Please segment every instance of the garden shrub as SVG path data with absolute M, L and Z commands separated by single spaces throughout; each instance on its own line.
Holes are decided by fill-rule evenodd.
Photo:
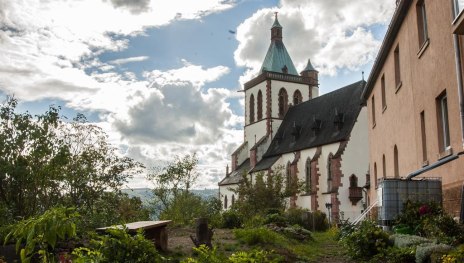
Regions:
M 369 262 L 375 263 L 379 262 L 386 263 L 408 263 L 415 262 L 415 247 L 404 247 L 400 248 L 395 246 L 390 246 L 392 247 L 389 247 L 384 250 L 382 250 L 377 254 L 372 257 Z
M 287 220 L 288 224 L 293 225 L 297 224 L 303 227 L 308 228 L 309 227 L 308 223 L 308 218 L 307 213 L 309 213 L 310 212 L 306 209 L 298 208 L 294 207 L 296 208 L 290 208 L 286 210 L 284 214 Z
M 246 220 L 244 224 L 243 224 L 245 228 L 254 228 L 263 226 L 265 223 L 265 219 L 263 216 L 259 215 L 256 215 L 250 218 L 251 219 Z
M 283 230 L 282 233 L 289 238 L 301 241 L 310 240 L 314 240 L 312 236 L 312 232 L 298 225 L 294 225 L 292 226 L 286 227 L 281 230 Z
M 441 214 L 425 218 L 422 223 L 422 230 L 426 235 L 427 237 L 434 238 L 443 243 L 452 245 L 462 243 L 464 240 L 464 231 L 463 226 L 457 223 L 451 216 Z
M 345 236 L 341 239 L 342 243 L 347 250 L 348 255 L 353 259 L 358 260 L 368 260 L 380 252 L 386 249 L 389 245 L 389 235 L 375 224 L 374 222 L 365 220 L 361 223 L 352 233 Z
M 204 245 L 200 245 L 199 247 L 195 247 L 193 248 L 195 255 L 196 253 L 196 258 L 190 257 L 185 260 L 182 261 L 182 263 L 223 263 L 227 261 L 227 258 L 222 254 L 218 252 L 216 247 L 214 247 L 210 249 L 208 246 Z
M 336 239 L 339 240 L 340 240 L 346 237 L 352 233 L 357 229 L 357 226 L 353 224 L 347 220 L 341 220 L 340 223 L 339 228 L 335 235 Z
M 459 263 L 464 262 L 464 245 L 461 245 L 455 249 L 451 251 L 447 254 L 441 257 L 441 261 L 444 263 Z
M 44 262 L 54 262 L 54 256 L 53 251 L 59 241 L 62 241 L 76 236 L 76 222 L 79 216 L 79 214 L 72 208 L 57 207 L 48 210 L 40 216 L 20 221 L 11 227 L 10 231 L 3 242 L 7 243 L 11 240 L 16 240 L 16 249 L 20 256 L 21 262 L 30 262 L 32 258 L 37 256 Z
M 428 239 L 423 237 L 412 235 L 399 234 L 395 234 L 391 236 L 391 238 L 395 246 L 398 247 L 402 248 L 407 247 L 416 246 L 420 244 L 431 243 L 431 240 Z
M 264 223 L 267 224 L 274 224 L 282 227 L 287 225 L 288 223 L 286 217 L 280 214 L 268 214 L 265 218 Z
M 320 211 L 314 211 L 310 213 L 309 214 L 308 220 L 307 218 L 308 225 L 307 229 L 312 230 L 314 229 L 316 231 L 325 231 L 329 229 L 329 225 L 328 220 L 326 214 Z M 314 221 L 314 226 L 313 224 Z
M 281 244 L 285 242 L 285 238 L 279 234 L 267 228 L 263 227 L 258 228 L 244 229 L 235 229 L 233 233 L 238 240 L 248 245 L 254 245 L 261 244 L 259 245 L 268 244 Z
M 439 253 L 440 256 L 444 255 L 452 249 L 452 247 L 448 245 L 444 244 L 422 244 L 417 246 L 416 250 L 416 254 L 415 259 L 416 257 L 416 263 L 423 263 L 430 262 L 430 256 L 434 253 Z
M 224 211 L 222 214 L 222 227 L 230 229 L 239 228 L 242 226 L 242 219 L 240 214 L 237 210 L 233 209 L 229 209 L 231 210 Z
M 395 233 L 412 234 L 438 240 L 441 243 L 451 244 L 455 245 L 464 242 L 464 230 L 463 226 L 455 222 L 451 216 L 444 214 L 440 205 L 434 202 L 426 203 L 407 201 L 404 205 L 402 212 L 398 217 L 394 229 Z
M 94 261 L 105 263 L 121 262 L 142 263 L 163 262 L 164 258 L 157 251 L 152 241 L 145 239 L 145 238 L 140 230 L 136 235 L 132 236 L 125 229 L 111 228 L 106 230 L 108 234 L 99 236 L 97 236 L 95 240 L 91 240 L 90 247 L 86 249 L 83 248 L 73 251 L 73 255 L 75 255 L 78 262 L 86 262 L 85 259 L 99 259 L 102 261 Z
M 190 257 L 182 261 L 182 263 L 241 263 L 273 263 L 282 262 L 282 258 L 280 256 L 273 254 L 273 251 L 269 252 L 262 250 L 240 251 L 234 253 L 228 258 L 222 254 L 218 252 L 216 247 L 210 248 L 202 244 L 199 248 L 193 248 L 196 255 L 196 258 Z
M 284 260 L 280 257 L 275 255 L 274 256 L 272 252 L 273 251 L 269 252 L 262 250 L 253 250 L 249 251 L 240 251 L 233 254 L 229 257 L 229 261 L 232 263 L 265 263 L 274 263 L 281 262 Z

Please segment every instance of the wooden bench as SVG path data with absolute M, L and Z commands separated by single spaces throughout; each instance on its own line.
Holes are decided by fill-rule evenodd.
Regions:
M 130 234 L 134 234 L 140 229 L 142 229 L 145 237 L 148 239 L 153 241 L 157 248 L 163 251 L 167 251 L 168 243 L 168 236 L 166 227 L 172 220 L 165 220 L 163 221 L 141 221 L 130 223 L 123 225 L 119 225 L 107 227 L 98 228 L 96 232 L 103 232 L 110 228 L 117 228 L 121 229 L 125 226 Z

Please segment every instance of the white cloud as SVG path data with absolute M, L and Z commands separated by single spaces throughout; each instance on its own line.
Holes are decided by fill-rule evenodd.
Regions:
M 247 67 L 248 71 L 241 77 L 240 82 L 244 83 L 257 74 L 260 68 L 270 41 L 270 28 L 274 19 L 274 12 L 278 11 L 279 21 L 283 27 L 283 40 L 298 71 L 303 69 L 309 57 L 314 65 L 321 74 L 335 76 L 340 69 L 356 70 L 367 63 L 373 61 L 381 40 L 375 39 L 369 27 L 375 24 L 387 24 L 394 10 L 394 1 L 386 0 L 379 1 L 361 0 L 352 1 L 338 0 L 328 1 L 324 0 L 312 1 L 281 0 L 279 8 L 267 8 L 259 10 L 239 26 L 236 34 L 239 45 L 234 55 L 237 65 Z
M 150 58 L 147 56 L 139 56 L 137 57 L 133 57 L 117 59 L 107 62 L 110 64 L 115 64 L 120 65 L 133 62 L 137 62 L 144 61 Z

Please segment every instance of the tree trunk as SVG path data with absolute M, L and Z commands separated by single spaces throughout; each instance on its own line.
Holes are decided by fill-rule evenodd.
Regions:
M 209 247 L 210 248 L 212 248 L 212 244 L 211 242 L 213 234 L 214 233 L 212 229 L 208 227 L 208 222 L 207 218 L 197 218 L 196 223 L 196 238 L 191 235 L 190 236 L 192 240 L 196 247 L 198 247 L 201 245 L 205 245 Z

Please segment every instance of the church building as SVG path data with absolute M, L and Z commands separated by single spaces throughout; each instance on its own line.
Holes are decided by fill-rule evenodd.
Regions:
M 237 188 L 245 174 L 251 177 L 256 173 L 263 172 L 268 176 L 272 176 L 274 172 L 283 167 L 283 175 L 288 185 L 293 179 L 304 182 L 305 190 L 294 196 L 288 198 L 287 206 L 304 208 L 313 211 L 318 210 L 329 214 L 331 220 L 345 219 L 352 220 L 359 216 L 368 202 L 367 189 L 369 185 L 369 159 L 367 133 L 367 117 L 365 107 L 362 106 L 361 95 L 365 82 L 360 81 L 320 96 L 319 91 L 318 73 L 309 60 L 306 66 L 299 74 L 282 40 L 282 28 L 276 16 L 271 31 L 271 42 L 258 76 L 244 84 L 245 106 L 244 142 L 231 155 L 231 170 L 227 169 L 225 178 L 219 182 L 220 196 L 224 209 L 229 209 L 238 197 L 232 190 Z

